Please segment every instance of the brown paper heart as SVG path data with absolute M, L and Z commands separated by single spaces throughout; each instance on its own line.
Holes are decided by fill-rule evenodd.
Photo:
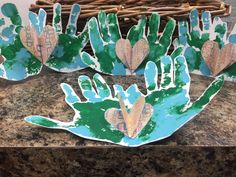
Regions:
M 119 130 L 125 134 L 127 136 L 131 138 L 135 138 L 143 129 L 149 121 L 151 117 L 153 112 L 153 107 L 149 104 L 145 104 L 145 99 L 144 97 L 140 97 L 137 102 L 136 102 L 128 114 L 126 110 L 123 100 L 120 99 L 120 103 L 121 109 L 112 108 L 107 110 L 105 113 L 105 119 L 115 128 Z
M 53 27 L 49 26 L 45 26 L 42 34 L 40 35 L 38 35 L 34 28 L 30 26 L 27 26 L 21 29 L 20 35 L 21 41 L 24 46 L 38 59 L 44 64 L 45 64 L 54 50 L 58 42 L 58 37 Z
M 148 54 L 149 52 L 149 46 L 148 42 L 144 39 L 140 39 L 134 46 L 132 49 L 132 47 L 129 40 L 125 39 L 121 39 L 117 41 L 116 46 L 116 53 L 119 58 L 126 67 L 132 71 L 135 71 L 143 61 Z
M 0 55 L 0 63 L 1 65 L 4 61 L 4 59 L 2 55 Z
M 220 49 L 218 43 L 214 41 L 207 41 L 203 46 L 201 52 L 204 59 L 209 68 L 212 72 L 213 76 L 215 76 L 219 74 L 222 71 L 231 65 L 236 61 L 236 44 L 228 44 L 223 47 L 225 48 Z

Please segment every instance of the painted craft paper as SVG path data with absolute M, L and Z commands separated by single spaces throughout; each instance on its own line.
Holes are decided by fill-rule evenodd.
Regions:
M 81 69 L 83 69 L 87 66 L 81 61 L 80 55 L 82 50 L 88 42 L 88 32 L 86 27 L 80 35 L 77 35 L 77 22 L 80 12 L 80 7 L 77 3 L 72 6 L 70 18 L 65 33 L 62 32 L 61 17 L 61 4 L 54 4 L 54 9 L 53 26 L 46 25 L 46 21 L 47 13 L 42 9 L 40 9 L 38 14 L 29 11 L 29 18 L 30 26 L 23 26 L 21 18 L 15 5 L 8 2 L 1 7 L 1 12 L 5 17 L 0 20 L 0 53 L 1 57 L 0 66 L 0 77 L 8 80 L 19 81 L 31 76 L 39 74 L 43 66 L 44 65 L 58 72 L 70 72 Z M 12 24 L 6 27 L 5 23 L 8 19 Z
M 120 109 L 113 108 L 109 109 L 105 112 L 105 117 L 106 121 L 110 123 L 112 127 L 117 129 L 124 133 L 127 136 L 131 138 L 135 138 L 143 129 L 149 121 L 152 115 L 153 111 L 153 107 L 149 104 L 145 104 L 145 98 L 144 96 L 140 96 L 129 111 L 129 113 L 126 109 L 126 108 L 125 104 L 123 100 L 119 95 L 118 97 L 119 99 Z
M 219 58 L 214 55 L 208 56 L 203 57 L 202 52 L 203 46 L 209 44 L 208 41 L 212 41 L 216 42 L 214 45 L 218 44 L 218 48 L 224 51 L 226 46 L 226 50 L 230 44 L 236 44 L 236 25 L 231 33 L 227 37 L 228 30 L 227 23 L 222 21 L 220 17 L 215 17 L 212 22 L 211 13 L 207 11 L 203 12 L 200 20 L 199 17 L 199 13 L 196 9 L 191 11 L 189 18 L 190 20 L 190 27 L 187 21 L 180 21 L 178 25 L 179 25 L 179 39 L 174 40 L 174 45 L 180 47 L 184 47 L 184 56 L 186 57 L 190 71 L 195 71 L 196 73 L 200 73 L 207 76 L 214 76 L 220 73 L 220 72 L 224 73 L 226 80 L 236 81 L 236 62 L 231 63 L 231 61 L 229 66 L 219 69 L 222 71 L 216 72 L 209 63 L 210 59 L 212 62 L 218 63 L 231 60 L 235 61 L 236 57 L 231 58 L 233 56 L 225 53 L 225 56 L 222 56 Z M 224 59 L 221 57 L 230 57 L 230 58 Z
M 150 18 L 148 24 L 148 31 L 146 35 L 146 27 L 147 19 L 144 17 L 139 20 L 138 24 L 132 27 L 131 28 L 128 33 L 126 39 L 122 39 L 122 37 L 118 21 L 116 14 L 110 14 L 106 15 L 102 10 L 98 15 L 97 20 L 95 17 L 91 18 L 88 22 L 88 27 L 90 42 L 94 55 L 92 56 L 86 52 L 82 52 L 82 60 L 85 64 L 99 72 L 111 75 L 122 75 L 139 74 L 143 74 L 145 66 L 148 61 L 153 61 L 159 66 L 161 57 L 166 55 L 170 47 L 172 41 L 172 37 L 176 24 L 175 20 L 170 20 L 167 24 L 162 34 L 163 35 L 159 35 L 160 19 L 160 15 L 156 13 L 153 13 Z M 130 53 L 131 48 L 135 49 L 135 44 L 141 41 L 147 41 L 149 50 L 147 56 L 138 58 L 134 56 L 128 59 L 131 60 L 145 60 L 141 64 L 136 66 L 137 67 L 132 68 L 124 62 L 126 59 L 120 55 L 124 55 L 115 49 L 118 44 L 125 49 L 126 54 Z M 174 58 L 183 52 L 181 46 L 172 53 L 172 58 Z M 127 47 L 125 48 L 120 44 L 122 43 Z
M 32 124 L 48 128 L 66 130 L 80 137 L 95 140 L 113 143 L 125 146 L 135 147 L 163 139 L 168 137 L 201 112 L 206 106 L 220 90 L 224 82 L 224 76 L 218 76 L 215 80 L 195 102 L 191 102 L 189 94 L 190 82 L 190 77 L 186 61 L 184 56 L 177 56 L 174 60 L 169 56 L 165 56 L 161 58 L 160 70 L 158 70 L 156 64 L 151 61 L 147 63 L 144 74 L 147 92 L 146 94 L 141 93 L 136 84 L 131 85 L 126 91 L 121 85 L 114 85 L 114 97 L 110 88 L 104 80 L 98 73 L 93 76 L 94 88 L 91 80 L 86 76 L 80 76 L 78 80 L 81 91 L 86 101 L 81 101 L 71 86 L 65 83 L 60 84 L 66 96 L 65 101 L 76 112 L 72 122 L 64 122 L 41 116 L 29 116 L 24 120 Z M 158 74 L 161 74 L 161 80 L 158 82 Z
M 229 44 L 225 45 L 222 49 L 219 48 L 219 44 L 217 42 L 208 40 L 210 41 L 205 42 L 202 48 L 201 53 L 207 65 L 211 71 L 213 76 L 215 76 L 217 75 L 225 69 L 229 67 L 234 63 L 236 62 L 236 44 Z
M 24 47 L 29 51 L 38 59 L 44 64 L 46 63 L 54 50 L 58 43 L 58 37 L 53 27 L 49 26 L 45 26 L 43 30 L 42 34 L 38 35 L 33 27 L 29 26 L 28 26 L 21 28 L 20 37 L 21 41 Z

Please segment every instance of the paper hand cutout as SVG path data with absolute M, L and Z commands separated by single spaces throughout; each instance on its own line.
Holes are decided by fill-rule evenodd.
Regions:
M 118 22 L 117 15 L 113 14 L 106 15 L 103 11 L 98 14 L 98 20 L 94 17 L 88 21 L 88 28 L 90 39 L 90 43 L 94 53 L 94 57 L 89 54 L 85 52 L 82 53 L 82 59 L 85 64 L 99 72 L 112 75 L 122 75 L 139 74 L 143 74 L 145 66 L 148 61 L 153 61 L 159 65 L 160 59 L 162 56 L 166 55 L 168 51 L 172 41 L 172 37 L 176 24 L 174 20 L 170 20 L 167 25 L 163 33 L 159 38 L 158 34 L 160 23 L 160 15 L 154 12 L 150 17 L 147 37 L 145 32 L 146 26 L 146 18 L 141 18 L 137 25 L 133 26 L 129 31 L 127 35 L 126 40 L 130 41 L 132 48 L 140 39 L 147 39 L 149 46 L 149 53 L 142 64 L 134 71 L 130 71 L 130 69 L 120 61 L 123 59 L 116 55 L 116 43 L 122 38 Z M 172 57 L 174 58 L 179 55 L 182 51 L 181 46 L 173 52 Z
M 227 23 L 222 21 L 219 17 L 215 17 L 213 22 L 211 18 L 211 13 L 207 11 L 202 13 L 201 22 L 202 20 L 202 29 L 200 24 L 199 13 L 195 8 L 190 14 L 190 28 L 187 21 L 180 21 L 178 27 L 179 25 L 179 39 L 174 40 L 174 45 L 180 47 L 184 47 L 184 56 L 186 57 L 190 71 L 198 70 L 204 75 L 209 76 L 212 74 L 214 75 L 215 73 L 211 73 L 211 71 L 204 60 L 203 56 L 201 55 L 201 51 L 203 46 L 208 40 L 212 40 L 218 43 L 220 48 L 222 48 L 228 44 L 236 44 L 236 26 L 228 37 L 227 36 L 228 29 L 227 28 Z M 225 77 L 226 75 L 228 79 L 236 81 L 236 64 L 235 64 L 224 70 Z
M 144 96 L 140 96 L 132 107 L 129 112 L 127 112 L 125 104 L 122 98 L 120 97 L 119 96 L 119 101 L 121 109 L 112 108 L 107 110 L 105 113 L 105 119 L 115 128 L 119 130 L 125 134 L 127 136 L 131 138 L 134 138 L 139 134 L 149 121 L 151 117 L 153 112 L 153 107 L 149 104 L 145 104 L 145 100 Z
M 145 71 L 145 79 L 147 91 L 146 95 L 142 94 L 139 90 L 136 84 L 132 85 L 125 91 L 121 85 L 114 85 L 115 95 L 120 95 L 130 110 L 141 95 L 145 98 L 145 103 L 151 105 L 153 110 L 151 118 L 143 129 L 136 137 L 130 138 L 116 128 L 107 121 L 104 114 L 111 109 L 120 109 L 119 99 L 112 96 L 110 88 L 99 74 L 95 74 L 93 79 L 96 89 L 92 85 L 91 80 L 86 76 L 79 76 L 79 85 L 83 95 L 87 101 L 83 102 L 76 94 L 70 85 L 63 83 L 61 86 L 66 96 L 65 101 L 72 107 L 75 112 L 74 118 L 72 122 L 65 123 L 42 116 L 30 116 L 24 119 L 28 122 L 37 125 L 49 128 L 66 130 L 74 134 L 84 138 L 114 143 L 121 145 L 134 147 L 163 139 L 171 135 L 189 121 L 199 114 L 223 86 L 224 80 L 223 76 L 218 77 L 198 99 L 192 103 L 189 96 L 190 78 L 186 61 L 183 56 L 178 56 L 173 61 L 169 55 L 161 58 L 161 78 L 160 85 L 157 80 L 158 76 L 157 67 L 154 62 L 148 62 Z
M 13 80 L 15 81 L 22 80 L 30 76 L 39 74 L 42 68 L 43 63 L 50 68 L 57 71 L 62 72 L 71 72 L 76 70 L 85 68 L 86 66 L 81 60 L 80 55 L 81 51 L 88 42 L 88 37 L 87 26 L 84 30 L 78 37 L 76 34 L 77 21 L 80 11 L 80 6 L 77 4 L 73 5 L 68 25 L 65 33 L 62 33 L 61 20 L 61 8 L 60 4 L 55 4 L 54 8 L 53 27 L 57 34 L 58 38 L 58 45 L 55 47 L 55 42 L 52 37 L 50 41 L 52 44 L 51 51 L 48 51 L 47 57 L 43 55 L 43 61 L 38 59 L 39 57 L 31 50 L 27 46 L 23 39 L 24 46 L 22 43 L 20 36 L 20 32 L 25 29 L 22 24 L 21 18 L 15 5 L 10 3 L 6 3 L 1 8 L 2 14 L 7 18 L 9 18 L 12 24 L 9 26 L 5 27 L 5 18 L 0 19 L 0 26 L 2 29 L 0 32 L 0 54 L 4 61 L 0 65 L 0 77 L 9 80 Z M 36 38 L 42 34 L 45 28 L 46 20 L 46 12 L 41 8 L 38 15 L 32 12 L 29 12 L 29 16 L 31 27 L 37 34 Z M 56 49 L 52 52 L 52 48 Z
M 213 41 L 207 41 L 203 46 L 201 51 L 203 58 L 208 66 L 212 72 L 213 76 L 215 76 L 219 74 L 222 71 L 230 66 L 234 63 L 236 62 L 236 44 L 229 44 L 225 45 L 222 49 L 220 49 L 218 43 Z

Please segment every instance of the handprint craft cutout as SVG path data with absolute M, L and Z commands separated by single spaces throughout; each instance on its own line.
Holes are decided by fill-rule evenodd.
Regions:
M 232 44 L 236 44 L 236 24 L 231 33 L 227 37 L 228 30 L 227 23 L 222 21 L 221 17 L 214 17 L 213 22 L 212 20 L 211 13 L 207 11 L 203 12 L 199 20 L 199 13 L 197 9 L 191 11 L 189 16 L 190 22 L 190 26 L 187 21 L 179 21 L 178 25 L 179 27 L 179 38 L 174 41 L 175 47 L 183 47 L 183 55 L 186 57 L 190 71 L 196 71 L 196 73 L 200 73 L 207 76 L 213 76 L 220 73 L 215 73 L 204 60 L 210 60 L 203 57 L 202 52 L 201 52 L 205 43 L 209 41 L 213 41 L 218 43 L 219 49 L 223 49 L 225 45 Z M 231 65 L 223 69 L 223 73 L 227 80 L 236 81 L 236 63 L 231 63 Z M 216 60 L 216 59 L 211 56 L 211 60 Z
M 70 17 L 65 33 L 62 32 L 61 17 L 61 5 L 57 3 L 54 6 L 53 26 L 46 25 L 46 21 L 47 13 L 42 9 L 40 9 L 38 14 L 29 11 L 29 16 L 30 26 L 23 26 L 21 18 L 15 5 L 11 3 L 6 3 L 1 7 L 1 11 L 5 18 L 0 19 L 0 27 L 2 27 L 0 34 L 0 55 L 3 60 L 0 64 L 0 77 L 8 80 L 17 81 L 22 80 L 30 76 L 39 74 L 43 66 L 44 65 L 58 72 L 70 72 L 86 68 L 87 67 L 81 60 L 80 55 L 82 50 L 88 42 L 88 33 L 86 25 L 84 29 L 78 36 L 77 33 L 77 22 L 80 12 L 80 7 L 77 3 L 72 6 Z M 29 35 L 32 35 L 30 40 L 35 44 L 33 48 L 27 45 L 27 38 L 29 43 Z M 8 17 L 13 25 L 5 27 L 5 21 Z M 47 47 L 47 53 L 43 52 L 41 51 Z
M 66 130 L 80 137 L 95 140 L 113 143 L 125 146 L 135 147 L 163 139 L 168 137 L 201 112 L 220 90 L 224 82 L 224 76 L 218 77 L 195 102 L 191 102 L 189 94 L 190 82 L 190 78 L 187 64 L 184 56 L 177 56 L 174 60 L 169 56 L 165 56 L 161 58 L 160 71 L 154 62 L 148 62 L 146 66 L 144 74 L 147 92 L 146 95 L 140 92 L 136 84 L 131 85 L 126 91 L 121 85 L 113 85 L 115 93 L 113 97 L 110 88 L 104 80 L 98 73 L 93 76 L 94 88 L 90 79 L 86 76 L 80 76 L 78 80 L 81 91 L 86 100 L 82 102 L 70 85 L 64 83 L 60 84 L 66 96 L 64 101 L 75 111 L 75 115 L 73 121 L 68 123 L 41 116 L 30 116 L 25 118 L 26 121 L 32 124 L 48 128 Z M 142 124 L 140 132 L 135 133 L 138 128 L 138 120 L 134 121 L 136 124 L 128 134 L 127 129 L 120 127 L 116 127 L 117 123 L 117 117 L 109 117 L 110 111 L 119 112 L 123 109 L 131 110 L 140 97 L 145 99 L 145 104 L 150 105 L 151 113 L 143 116 L 145 120 Z M 161 82 L 158 81 L 158 74 L 161 74 Z M 121 104 L 118 94 L 124 102 Z M 151 115 L 149 120 L 145 118 Z
M 118 20 L 117 15 L 112 13 L 107 15 L 102 10 L 98 15 L 97 20 L 95 17 L 91 18 L 88 22 L 88 29 L 90 42 L 93 52 L 94 56 L 92 56 L 86 52 L 82 52 L 82 61 L 87 65 L 93 69 L 101 73 L 112 75 L 132 75 L 130 74 L 143 75 L 145 66 L 148 61 L 153 61 L 160 67 L 160 57 L 167 55 L 172 41 L 172 37 L 176 24 L 175 20 L 171 19 L 167 24 L 162 34 L 163 35 L 159 35 L 160 19 L 160 15 L 157 13 L 152 13 L 148 23 L 148 32 L 146 33 L 146 26 L 147 21 L 146 17 L 142 17 L 135 26 L 131 27 L 127 34 L 126 39 L 123 39 L 121 34 Z M 131 48 L 135 48 L 135 44 L 143 40 L 148 42 L 149 49 L 147 54 L 148 55 L 141 59 L 144 60 L 139 67 L 131 68 L 124 63 L 124 58 L 120 56 L 121 53 L 116 51 L 116 46 L 117 44 L 120 48 L 122 43 L 126 46 L 123 46 L 124 50 L 127 50 Z M 182 47 L 177 47 L 171 55 L 173 59 L 182 52 Z M 137 60 L 137 58 L 132 58 L 132 60 Z

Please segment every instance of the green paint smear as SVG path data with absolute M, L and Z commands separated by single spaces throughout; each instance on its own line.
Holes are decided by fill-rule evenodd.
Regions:
M 67 34 L 60 34 L 58 40 L 58 42 L 57 49 L 61 51 L 59 51 L 55 50 L 54 51 L 54 52 L 50 57 L 47 63 L 51 66 L 57 68 L 57 69 L 61 69 L 65 67 L 66 65 L 71 64 L 74 58 L 75 57 L 79 55 L 81 50 L 83 47 L 82 43 L 83 39 L 83 38 L 71 36 Z M 59 53 L 64 53 L 61 55 L 57 53 Z
M 232 65 L 227 69 L 226 69 L 224 73 L 228 76 L 231 77 L 235 77 L 236 75 L 236 63 L 235 63 Z
M 101 82 L 98 78 L 94 78 L 94 80 L 96 83 L 97 87 L 97 91 L 99 91 L 99 94 L 104 94 L 99 96 L 107 97 L 106 96 L 108 97 L 110 95 L 110 91 L 107 85 Z
M 141 140 L 142 138 L 142 141 L 145 141 L 149 139 L 151 137 L 149 135 L 152 133 L 156 126 L 156 122 L 155 122 L 152 120 L 151 119 L 140 133 L 138 136 Z
M 1 53 L 6 59 L 3 64 L 7 69 L 11 69 L 14 64 L 18 62 L 21 62 L 16 60 L 16 56 L 19 51 L 24 48 L 24 47 L 19 38 L 19 36 L 16 36 L 15 40 L 13 44 L 6 47 L 2 47 L 1 49 Z M 31 75 L 36 74 L 40 72 L 42 66 L 41 62 L 37 59 L 29 52 L 27 53 L 31 56 L 30 57 L 25 63 L 22 62 L 22 64 L 27 69 L 27 73 Z
M 83 80 L 81 83 L 81 85 L 82 89 L 87 90 L 92 90 L 92 88 L 90 80 Z
M 50 128 L 54 128 L 58 127 L 58 124 L 52 121 L 45 118 L 35 118 L 31 121 L 34 125 L 35 124 L 46 127 Z
M 80 113 L 81 118 L 80 119 L 76 121 L 75 125 L 76 127 L 80 126 L 84 126 L 89 127 L 89 129 L 95 138 L 104 139 L 110 140 L 117 143 L 120 142 L 124 135 L 123 133 L 117 130 L 111 130 L 111 125 L 106 121 L 104 117 L 105 111 L 109 109 L 110 108 L 119 108 L 119 103 L 115 101 L 108 100 L 104 100 L 106 101 L 95 103 L 75 103 L 74 106 Z
M 201 106 L 205 105 L 211 101 L 209 100 L 213 97 L 211 96 L 217 93 L 215 92 L 218 92 L 223 85 L 224 83 L 224 77 L 222 76 L 220 76 L 220 78 L 214 81 L 204 94 L 200 99 L 193 103 L 192 108 L 189 109 L 200 109 L 200 111 L 203 107 Z
M 115 53 L 115 45 L 111 44 L 107 44 L 109 45 L 104 46 L 103 51 L 99 52 L 96 52 L 95 50 L 95 55 L 97 58 L 103 72 L 108 73 L 112 73 L 112 71 L 114 68 L 114 63 L 117 62 L 121 63 L 121 62 L 117 57 Z

